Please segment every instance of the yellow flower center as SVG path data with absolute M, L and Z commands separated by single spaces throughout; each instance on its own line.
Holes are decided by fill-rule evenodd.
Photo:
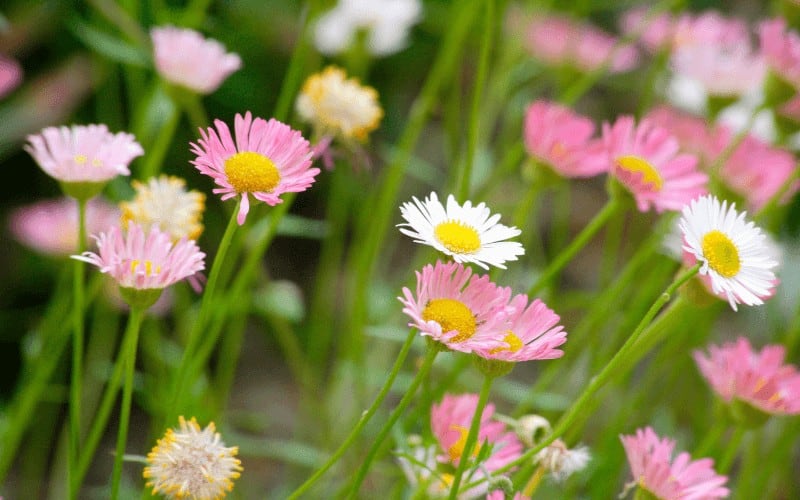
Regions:
M 741 268 L 741 263 L 738 250 L 736 246 L 727 235 L 718 230 L 712 230 L 704 235 L 701 244 L 703 254 L 708 261 L 710 267 L 719 274 L 727 279 L 737 275 Z
M 462 342 L 469 339 L 474 335 L 477 326 L 475 317 L 472 312 L 463 302 L 453 299 L 442 298 L 430 300 L 422 312 L 422 318 L 426 321 L 435 321 L 440 324 L 443 332 L 449 332 L 454 330 L 459 333 L 449 341 L 454 342 Z
M 503 340 L 510 345 L 507 347 L 501 347 L 495 348 L 489 351 L 490 354 L 494 354 L 505 351 L 516 352 L 520 350 L 523 346 L 521 339 L 517 336 L 510 330 L 508 330 Z
M 563 158 L 567 153 L 567 149 L 561 141 L 557 141 L 552 145 L 550 153 L 552 158 L 557 160 Z
M 149 260 L 144 261 L 144 263 L 135 259 L 131 261 L 131 273 L 136 273 L 137 269 L 142 263 L 144 268 L 145 274 L 147 276 L 156 275 L 161 272 L 161 267 L 156 265 L 154 270 L 153 267 L 153 262 Z
M 278 185 L 281 179 L 280 172 L 272 160 L 261 154 L 254 152 L 239 152 L 228 158 L 225 162 L 224 169 L 230 184 L 237 192 L 270 192 Z
M 641 173 L 641 183 L 648 185 L 652 190 L 657 192 L 661 190 L 663 186 L 663 180 L 658 171 L 654 166 L 644 159 L 637 156 L 629 155 L 616 158 L 616 167 L 630 173 Z
M 73 159 L 76 164 L 81 165 L 87 163 L 88 159 L 85 155 L 81 154 L 77 154 L 79 155 L 75 155 Z
M 438 241 L 447 249 L 455 253 L 472 253 L 480 249 L 481 244 L 479 235 L 474 228 L 458 221 L 447 221 L 437 225 L 434 230 L 434 234 Z
M 464 451 L 469 431 L 466 427 L 454 424 L 450 426 L 450 429 L 458 431 L 460 435 L 459 439 L 452 445 L 448 448 L 448 455 L 452 462 L 460 459 Z M 473 449 L 472 456 L 473 457 L 477 456 L 480 450 L 480 443 L 476 443 Z

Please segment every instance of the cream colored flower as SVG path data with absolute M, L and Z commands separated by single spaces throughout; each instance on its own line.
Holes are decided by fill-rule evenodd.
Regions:
M 163 175 L 157 178 L 150 178 L 146 184 L 134 180 L 132 184 L 136 192 L 134 199 L 130 201 L 120 203 L 122 221 L 125 228 L 130 221 L 136 222 L 147 232 L 151 227 L 156 226 L 162 231 L 168 233 L 174 241 L 183 238 L 196 240 L 203 231 L 202 216 L 205 206 L 205 195 L 197 191 L 186 189 L 185 181 L 180 178 Z

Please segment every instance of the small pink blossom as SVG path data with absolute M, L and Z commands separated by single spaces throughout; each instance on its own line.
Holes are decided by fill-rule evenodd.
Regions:
M 800 88 L 800 35 L 794 31 L 788 31 L 786 21 L 780 18 L 776 18 L 771 20 L 763 21 L 759 26 L 758 32 L 761 46 L 761 50 L 771 70 L 796 88 Z
M 631 484 L 646 490 L 661 500 L 711 500 L 719 498 L 726 498 L 730 491 L 724 487 L 728 477 L 717 474 L 713 468 L 713 460 L 708 458 L 692 461 L 690 455 L 685 452 L 679 453 L 674 461 L 671 460 L 675 445 L 674 441 L 668 438 L 660 439 L 649 426 L 644 429 L 638 429 L 635 435 L 621 435 L 620 438 L 624 447 L 633 477 Z
M 678 141 L 682 151 L 695 155 L 704 163 L 708 164 L 714 160 L 719 152 L 717 147 L 718 139 L 713 126 L 702 117 L 685 112 L 673 107 L 663 105 L 655 107 L 648 112 L 645 118 L 656 126 L 668 130 Z
M 23 71 L 21 66 L 16 60 L 0 55 L 0 99 L 4 97 L 18 87 L 22 80 L 23 76 Z
M 700 83 L 709 95 L 721 97 L 734 97 L 757 91 L 763 84 L 766 73 L 766 64 L 761 55 L 751 47 L 748 38 L 737 43 L 729 45 L 707 43 L 678 46 L 672 56 L 672 68 L 676 73 Z
M 491 492 L 487 495 L 486 500 L 505 500 L 506 498 L 505 493 L 501 490 L 496 490 Z M 522 493 L 516 492 L 513 497 L 513 500 L 529 500 L 530 497 L 525 497 Z
M 716 11 L 711 10 L 698 14 L 685 13 L 680 16 L 675 23 L 673 44 L 676 49 L 686 46 L 711 45 L 731 47 L 738 44 L 749 44 L 750 37 L 746 23 L 741 20 L 727 18 Z
M 768 414 L 781 415 L 793 415 L 800 414 L 800 374 L 795 367 L 784 363 L 786 351 L 782 345 L 767 345 L 759 352 L 754 350 L 746 338 L 740 337 L 735 343 L 731 342 L 720 346 L 710 345 L 708 357 L 702 351 L 694 351 L 693 356 L 703 376 L 719 396 L 728 403 L 740 400 Z
M 675 22 L 669 13 L 664 12 L 647 17 L 650 13 L 648 8 L 644 7 L 636 7 L 623 14 L 620 25 L 622 32 L 629 36 L 638 35 L 638 40 L 650 53 L 656 53 L 662 50 L 671 48 L 673 40 Z

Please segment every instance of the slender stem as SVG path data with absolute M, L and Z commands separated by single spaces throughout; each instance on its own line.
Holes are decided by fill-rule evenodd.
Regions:
M 310 44 L 308 38 L 308 29 L 309 23 L 317 9 L 319 1 L 308 1 L 301 20 L 302 24 L 296 45 L 290 59 L 289 66 L 286 72 L 277 101 L 273 115 L 277 120 L 285 121 L 289 115 L 294 97 L 300 87 L 301 81 L 303 77 L 305 62 L 310 48 Z
M 747 430 L 742 426 L 736 426 L 726 448 L 724 453 L 717 466 L 717 471 L 721 474 L 726 474 L 735 459 L 740 447 L 742 441 Z
M 494 377 L 489 376 L 485 376 L 475 411 L 473 415 L 467 439 L 454 476 L 449 495 L 449 500 L 456 500 L 463 474 L 472 458 L 472 451 L 477 441 L 479 433 L 481 418 L 485 407 L 487 403 L 489 394 Z
M 439 351 L 437 346 L 433 345 L 429 347 L 423 362 L 404 396 L 392 412 L 374 440 L 364 460 L 358 470 L 354 479 L 349 487 L 349 492 L 347 498 L 351 499 L 356 498 L 359 489 L 368 471 L 384 440 L 394 425 L 410 402 L 416 392 L 418 387 L 427 376 Z
M 179 106 L 176 102 L 168 106 L 167 115 L 162 124 L 161 128 L 155 135 L 155 139 L 152 145 L 147 151 L 147 155 L 144 156 L 139 178 L 145 180 L 158 174 L 170 145 L 172 145 L 175 133 L 179 124 L 181 115 Z
M 702 441 L 696 448 L 693 454 L 693 456 L 697 458 L 707 456 L 712 448 L 716 446 L 719 440 L 725 432 L 727 426 L 721 423 L 718 419 L 717 422 L 705 435 Z M 715 407 L 715 413 L 719 414 Z
M 336 463 L 355 441 L 365 426 L 380 406 L 387 395 L 401 369 L 410 349 L 417 332 L 413 328 L 409 333 L 384 384 L 370 407 L 364 412 L 356 425 L 351 432 L 340 446 L 318 470 L 288 497 L 291 500 L 297 498 L 311 487 Z
M 210 122 L 201 99 L 199 95 L 195 94 L 185 96 L 181 101 L 181 104 L 188 117 L 193 128 L 200 129 L 207 127 Z
M 75 467 L 80 450 L 81 394 L 84 344 L 84 293 L 85 283 L 83 262 L 76 260 L 73 264 L 74 268 L 73 305 L 73 342 L 70 393 L 69 416 L 69 436 L 67 476 L 68 491 L 73 491 L 72 485 L 75 479 Z M 85 250 L 86 240 L 86 209 L 87 199 L 78 199 L 78 255 Z
M 120 419 L 112 477 L 111 494 L 111 500 L 118 499 L 124 453 L 127 440 L 132 396 L 138 335 L 144 312 L 142 308 L 132 305 L 125 336 L 131 339 L 128 348 L 117 362 L 125 366 L 125 376 L 120 414 Z
M 615 198 L 611 198 L 602 209 L 589 223 L 573 241 L 562 251 L 558 255 L 542 273 L 539 277 L 537 281 L 533 284 L 528 292 L 528 296 L 534 296 L 544 288 L 549 283 L 550 279 L 565 267 L 574 257 L 591 239 L 600 229 L 605 223 L 622 210 L 623 205 Z

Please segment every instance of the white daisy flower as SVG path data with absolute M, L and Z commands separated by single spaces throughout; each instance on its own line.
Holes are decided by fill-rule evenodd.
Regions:
M 777 281 L 771 269 L 777 266 L 778 262 L 772 258 L 766 244 L 766 237 L 753 223 L 745 221 L 746 212 L 738 213 L 735 208 L 735 204 L 728 205 L 726 201 L 721 202 L 713 195 L 706 195 L 695 200 L 683 209 L 679 225 L 683 234 L 684 244 L 683 248 L 702 264 L 699 274 L 707 277 L 714 293 L 725 296 L 733 309 L 737 310 L 736 304 L 757 305 L 764 304 L 762 299 L 770 296 Z
M 431 246 L 453 258 L 458 263 L 473 263 L 487 270 L 489 264 L 505 269 L 504 262 L 517 260 L 517 256 L 525 254 L 520 242 L 503 241 L 519 235 L 521 231 L 515 227 L 509 227 L 498 223 L 500 214 L 493 215 L 483 202 L 474 207 L 469 200 L 462 206 L 457 203 L 453 195 L 448 196 L 446 209 L 439 201 L 436 193 L 432 192 L 422 203 L 414 196 L 413 203 L 407 202 L 400 207 L 401 213 L 406 222 L 397 225 L 402 233 L 414 238 L 415 242 Z
M 124 228 L 132 221 L 140 225 L 147 233 L 151 227 L 158 227 L 161 231 L 169 233 L 174 242 L 183 238 L 197 240 L 203 231 L 202 216 L 205 206 L 205 195 L 195 190 L 187 190 L 185 181 L 177 177 L 163 175 L 151 178 L 145 183 L 134 180 L 132 184 L 136 194 L 132 200 L 120 203 Z

